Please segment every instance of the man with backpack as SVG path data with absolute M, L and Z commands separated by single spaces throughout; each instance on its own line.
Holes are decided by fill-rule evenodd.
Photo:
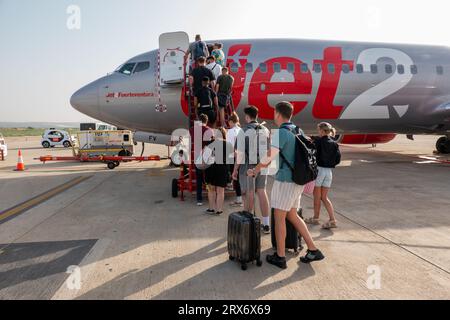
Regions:
M 209 53 L 207 45 L 205 42 L 203 42 L 200 35 L 196 35 L 195 40 L 189 47 L 188 50 L 185 55 L 185 61 L 186 63 L 190 55 L 191 61 L 191 65 L 190 63 L 191 68 L 195 68 L 194 64 L 195 64 L 200 57 L 208 57 Z
M 197 61 L 197 67 L 192 71 L 189 79 L 191 88 L 193 88 L 193 94 L 195 95 L 198 90 L 202 89 L 203 83 L 202 84 L 204 77 L 208 77 L 210 81 L 209 85 L 211 85 L 213 89 L 214 88 L 216 79 L 212 71 L 206 67 L 206 58 L 204 57 L 200 57 Z
M 218 106 L 218 99 L 216 94 L 210 87 L 210 80 L 206 75 L 202 80 L 202 87 L 196 91 L 194 99 L 194 105 L 196 109 L 198 117 L 202 114 L 206 114 L 209 120 L 208 124 L 213 127 L 215 127 L 216 117 Z
M 212 56 L 211 56 L 207 58 L 207 63 L 206 67 L 211 70 L 214 75 L 214 76 L 217 80 L 222 73 L 222 67 L 220 64 L 216 63 L 215 58 Z
M 313 144 L 308 142 L 302 135 L 301 131 L 291 122 L 294 110 L 292 104 L 288 102 L 281 102 L 276 105 L 274 122 L 279 128 L 272 137 L 271 149 L 270 156 L 263 160 L 253 169 L 248 170 L 248 175 L 253 176 L 258 175 L 264 167 L 269 166 L 271 162 L 279 155 L 278 170 L 272 190 L 271 201 L 271 205 L 275 210 L 274 214 L 275 218 L 275 231 L 277 246 L 277 252 L 272 255 L 267 255 L 267 262 L 283 269 L 287 268 L 285 253 L 286 225 L 286 219 L 288 219 L 297 231 L 304 239 L 308 247 L 307 254 L 299 260 L 305 263 L 323 260 L 325 257 L 317 248 L 305 223 L 297 214 L 305 184 L 314 180 L 317 175 L 317 167 L 314 162 L 313 153 L 309 152 Z
M 267 182 L 267 175 L 259 173 L 256 175 L 255 186 L 248 184 L 247 170 L 253 168 L 259 163 L 259 159 L 267 157 L 270 139 L 270 132 L 266 127 L 258 122 L 258 109 L 253 106 L 248 106 L 244 111 L 246 124 L 237 136 L 236 149 L 237 159 L 232 177 L 234 181 L 239 180 L 244 202 L 244 211 L 253 212 L 253 208 L 255 193 L 258 195 L 259 202 L 262 214 L 262 231 L 266 234 L 270 234 L 270 213 L 269 202 L 266 190 Z

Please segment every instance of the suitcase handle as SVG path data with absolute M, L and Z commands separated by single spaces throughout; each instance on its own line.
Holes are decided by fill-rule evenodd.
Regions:
M 250 180 L 252 180 L 254 196 L 253 194 L 253 214 L 255 218 L 256 216 L 256 176 L 252 177 L 251 176 L 247 176 L 247 185 L 249 188 L 250 184 Z

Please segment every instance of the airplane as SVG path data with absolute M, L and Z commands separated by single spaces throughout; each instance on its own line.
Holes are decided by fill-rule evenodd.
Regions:
M 235 78 L 232 97 L 234 106 L 240 117 L 246 105 L 256 105 L 259 109 L 261 119 L 273 126 L 274 106 L 278 101 L 290 101 L 294 106 L 295 114 L 293 121 L 307 133 L 315 133 L 317 123 L 324 121 L 330 122 L 337 129 L 340 142 L 346 144 L 377 144 L 391 142 L 397 134 L 405 134 L 412 140 L 414 135 L 441 135 L 435 146 L 439 153 L 450 153 L 450 47 L 441 46 L 289 39 L 250 39 L 240 40 L 207 41 L 222 43 L 231 75 Z M 185 97 L 186 66 L 183 58 L 190 43 L 188 35 L 183 32 L 173 32 L 160 35 L 158 49 L 137 56 L 127 61 L 112 73 L 85 86 L 74 93 L 70 100 L 72 107 L 91 117 L 113 125 L 135 131 L 135 141 L 171 145 L 171 135 L 174 130 L 188 127 L 188 104 Z

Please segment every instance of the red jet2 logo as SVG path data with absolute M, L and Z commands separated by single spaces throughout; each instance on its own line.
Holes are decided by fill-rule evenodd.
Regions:
M 407 85 L 412 80 L 412 75 L 409 71 L 402 74 L 395 73 L 388 79 L 364 92 L 346 107 L 334 104 L 335 99 L 343 71 L 346 65 L 347 73 L 354 70 L 356 64 L 362 64 L 364 72 L 369 72 L 371 64 L 376 64 L 379 59 L 386 57 L 393 59 L 397 65 L 402 64 L 406 66 L 414 64 L 410 57 L 401 51 L 387 48 L 370 48 L 362 51 L 356 61 L 342 59 L 342 47 L 329 47 L 324 49 L 323 58 L 314 60 L 313 65 L 321 69 L 321 77 L 318 89 L 312 109 L 313 116 L 317 119 L 390 119 L 388 105 L 374 105 L 379 101 L 398 91 Z M 269 103 L 269 95 L 311 95 L 313 87 L 313 78 L 309 68 L 302 68 L 303 61 L 292 57 L 275 57 L 264 61 L 253 73 L 248 90 L 248 104 L 258 106 L 261 118 L 268 120 L 273 119 L 274 110 Z M 246 69 L 246 65 L 252 48 L 252 44 L 237 44 L 229 48 L 227 61 L 227 65 L 234 64 L 229 73 L 235 78 L 232 97 L 235 108 L 241 103 L 248 74 Z M 282 70 L 290 70 L 293 76 L 293 82 L 282 82 L 272 81 L 273 76 Z M 294 116 L 300 113 L 307 107 L 308 101 L 304 100 L 291 101 L 294 107 Z M 408 112 L 409 104 L 393 107 L 401 118 Z M 182 108 L 187 116 L 188 108 L 186 101 L 182 98 Z M 275 65 L 279 66 L 279 70 L 275 70 Z

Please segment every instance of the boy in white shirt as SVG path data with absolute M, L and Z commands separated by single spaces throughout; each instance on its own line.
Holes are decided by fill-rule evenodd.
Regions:
M 218 78 L 222 73 L 222 67 L 220 64 L 216 63 L 214 56 L 211 56 L 207 58 L 207 63 L 206 67 L 211 70 L 215 77 L 215 79 L 219 79 Z

